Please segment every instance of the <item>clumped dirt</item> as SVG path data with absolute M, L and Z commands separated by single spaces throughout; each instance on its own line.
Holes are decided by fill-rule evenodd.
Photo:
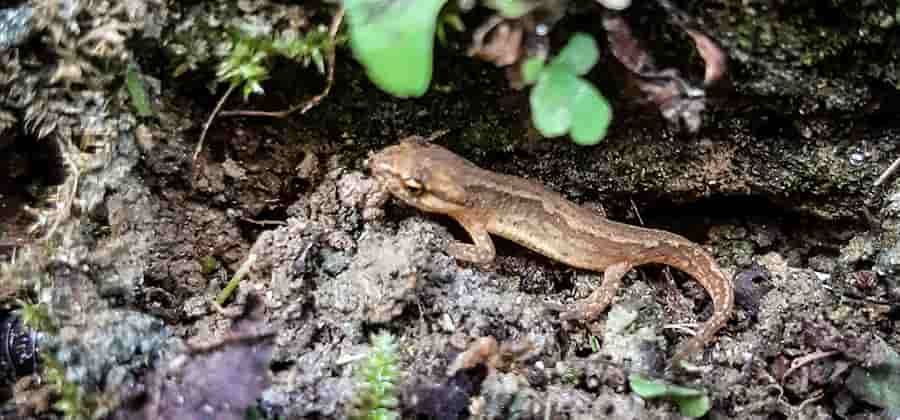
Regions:
M 245 120 L 224 120 L 212 131 L 209 146 L 195 166 L 190 163 L 192 129 L 157 127 L 136 140 L 142 156 L 132 173 L 144 183 L 142 188 L 123 188 L 108 197 L 107 221 L 116 233 L 143 233 L 143 284 L 130 299 L 134 308 L 161 317 L 182 337 L 209 341 L 225 337 L 232 322 L 209 304 L 250 254 L 257 258 L 226 310 L 242 308 L 251 292 L 262 296 L 262 323 L 276 332 L 270 364 L 273 384 L 262 394 L 259 407 L 274 418 L 337 418 L 346 413 L 356 390 L 353 361 L 366 352 L 369 334 L 385 329 L 397 335 L 401 346 L 401 410 L 408 416 L 458 418 L 593 418 L 652 419 L 677 418 L 677 408 L 672 403 L 642 400 L 627 391 L 629 372 L 661 372 L 674 346 L 686 337 L 677 323 L 703 321 L 711 311 L 705 292 L 683 274 L 646 266 L 629 274 L 616 302 L 599 320 L 585 324 L 561 323 L 550 304 L 568 304 L 589 294 L 600 278 L 594 273 L 576 271 L 498 238 L 498 260 L 486 268 L 457 262 L 442 251 L 449 239 L 468 239 L 453 221 L 416 212 L 393 201 L 375 208 L 374 182 L 362 168 L 366 153 L 378 144 L 327 145 L 298 142 L 299 135 L 288 125 L 251 125 Z M 467 155 L 490 169 L 538 179 L 584 205 L 609 212 L 616 220 L 670 229 L 709 247 L 730 275 L 752 269 L 756 275 L 739 282 L 738 310 L 729 325 L 696 360 L 700 369 L 677 380 L 707 390 L 714 404 L 710 418 L 810 418 L 838 411 L 871 419 L 877 409 L 847 397 L 840 404 L 823 402 L 823 396 L 839 397 L 851 366 L 865 360 L 876 339 L 898 346 L 886 305 L 846 296 L 884 296 L 886 285 L 880 282 L 862 287 L 837 276 L 842 268 L 870 269 L 873 253 L 865 239 L 851 240 L 865 225 L 819 218 L 801 209 L 787 210 L 776 201 L 749 197 L 670 200 L 677 192 L 650 190 L 602 194 L 568 186 L 585 179 L 583 170 L 561 170 L 578 150 L 558 144 L 527 146 L 505 158 L 495 153 Z M 475 339 L 486 336 L 531 347 L 528 355 L 498 369 L 463 371 L 448 377 L 447 368 Z M 688 161 L 709 185 L 722 185 L 735 172 L 724 169 L 721 153 L 703 153 Z M 637 155 L 660 147 L 649 140 L 626 147 Z M 608 150 L 625 150 L 624 139 L 613 137 L 607 143 Z M 440 141 L 454 149 L 453 135 Z M 569 150 L 551 158 L 549 150 Z
M 359 387 L 353 373 L 374 332 L 387 331 L 397 336 L 401 372 L 398 410 L 405 418 L 476 419 L 665 419 L 680 418 L 674 403 L 637 398 L 627 378 L 637 371 L 705 390 L 712 400 L 711 419 L 879 419 L 890 414 L 883 399 L 866 389 L 870 372 L 893 374 L 890 362 L 900 348 L 900 281 L 900 184 L 893 180 L 879 190 L 871 183 L 895 156 L 900 128 L 888 111 L 899 95 L 871 92 L 879 84 L 821 75 L 789 61 L 748 58 L 747 51 L 769 51 L 724 28 L 735 5 L 725 1 L 708 22 L 737 58 L 732 91 L 716 94 L 699 135 L 685 136 L 664 126 L 653 109 L 637 105 L 618 89 L 618 70 L 609 67 L 589 75 L 610 96 L 617 114 L 608 138 L 599 147 L 579 148 L 565 139 L 539 139 L 529 122 L 527 92 L 510 89 L 502 71 L 442 51 L 436 58 L 434 90 L 421 99 L 398 100 L 374 89 L 347 51 L 339 53 L 334 90 L 309 114 L 283 119 L 221 117 L 213 124 L 197 162 L 191 159 L 202 125 L 218 98 L 195 82 L 205 75 L 190 73 L 178 79 L 152 65 L 147 78 L 157 117 L 136 119 L 124 110 L 106 162 L 81 173 L 77 210 L 63 242 L 24 253 L 26 285 L 49 283 L 37 295 L 64 324 L 63 334 L 46 346 L 66 364 L 68 378 L 93 392 L 144 388 L 173 368 L 181 383 L 159 386 L 155 409 L 178 414 L 182 398 L 211 402 L 234 419 L 242 415 L 227 403 L 255 404 L 265 418 L 344 418 Z M 694 360 L 695 368 L 677 375 L 664 372 L 673 349 L 712 309 L 704 290 L 684 274 L 653 265 L 630 271 L 614 304 L 597 320 L 580 324 L 560 321 L 556 310 L 588 295 L 599 282 L 599 274 L 572 269 L 496 237 L 498 259 L 488 266 L 458 262 L 443 251 L 449 240 L 470 240 L 456 222 L 378 199 L 374 180 L 363 170 L 367 154 L 411 134 L 426 136 L 441 128 L 450 132 L 436 141 L 490 170 L 533 179 L 618 221 L 672 230 L 706 246 L 737 284 L 737 310 L 726 328 Z M 52 144 L 25 139 L 0 143 L 0 259 L 8 259 L 36 218 L 22 210 L 66 175 Z M 249 103 L 231 100 L 226 108 L 280 109 L 321 89 L 322 77 L 287 65 L 265 88 L 273 94 Z M 233 338 L 242 328 L 232 315 L 253 311 L 252 330 L 272 332 L 250 343 Z M 211 304 L 245 263 L 248 270 L 223 308 Z M 496 364 L 483 338 L 520 351 Z M 216 12 L 215 8 L 171 6 L 185 21 Z M 871 41 L 853 36 L 851 45 L 838 40 L 822 59 L 831 60 L 849 46 Z M 208 353 L 183 344 L 187 341 L 225 344 Z M 585 16 L 570 21 L 566 29 L 592 28 Z M 833 90 L 812 88 L 824 80 L 844 84 Z M 236 380 L 225 370 L 233 364 L 247 374 Z M 25 404 L 38 413 L 48 410 L 44 401 Z M 281 17 L 311 18 L 294 10 Z M 794 32 L 793 42 L 813 41 Z M 461 358 L 475 362 L 456 370 Z M 451 36 L 450 51 L 461 44 Z
M 408 415 L 430 415 L 436 410 L 479 418 L 507 418 L 517 412 L 524 418 L 543 418 L 544 413 L 571 418 L 674 418 L 676 407 L 666 402 L 645 402 L 626 393 L 629 371 L 660 371 L 683 333 L 666 325 L 705 320 L 711 309 L 704 291 L 680 273 L 647 266 L 631 273 L 615 304 L 603 317 L 586 325 L 561 323 L 548 303 L 569 303 L 588 294 L 600 279 L 595 274 L 573 270 L 503 240 L 498 240 L 499 260 L 485 268 L 457 262 L 442 252 L 447 240 L 467 238 L 453 221 L 422 214 L 393 202 L 373 208 L 374 182 L 361 168 L 365 155 L 306 147 L 310 151 L 274 159 L 298 167 L 296 175 L 277 181 L 282 185 L 299 185 L 295 194 L 269 195 L 270 212 L 284 216 L 270 225 L 243 221 L 237 214 L 253 214 L 240 198 L 257 202 L 267 195 L 248 180 L 252 171 L 237 171 L 241 176 L 225 176 L 228 187 L 175 190 L 159 197 L 163 228 L 151 267 L 169 267 L 168 277 L 180 277 L 171 267 L 186 266 L 196 282 L 171 282 L 172 300 L 165 305 L 185 310 L 172 313 L 183 331 L 215 337 L 227 328 L 228 321 L 204 303 L 214 297 L 226 279 L 216 271 L 235 268 L 252 253 L 258 257 L 231 305 L 240 307 L 250 291 L 263 295 L 266 324 L 278 332 L 272 359 L 273 385 L 263 395 L 262 408 L 287 418 L 338 417 L 348 408 L 355 390 L 351 360 L 365 352 L 369 334 L 384 329 L 399 335 L 404 376 L 401 405 Z M 618 219 L 672 229 L 708 246 L 730 274 L 752 269 L 757 274 L 738 282 L 740 304 L 731 323 L 701 355 L 701 369 L 679 380 L 706 389 L 714 401 L 713 418 L 753 418 L 770 415 L 810 418 L 836 409 L 818 402 L 821 396 L 838 391 L 852 361 L 866 359 L 866 351 L 879 336 L 897 346 L 883 305 L 844 298 L 831 277 L 843 248 L 858 226 L 830 224 L 799 213 L 786 213 L 771 204 L 749 201 L 737 212 L 725 201 L 641 212 L 636 204 Z M 496 372 L 447 377 L 446 369 L 473 339 L 490 335 L 502 342 L 525 342 L 534 348 L 527 357 Z M 205 161 L 202 170 L 206 176 L 264 164 Z M 223 264 L 204 274 L 198 250 L 205 250 Z M 197 200 L 214 192 L 229 199 Z M 165 185 L 187 185 L 191 180 L 173 181 L 171 175 Z M 807 355 L 829 354 L 805 363 Z M 604 204 L 582 199 L 587 206 Z M 187 168 L 177 176 L 190 177 Z M 207 243 L 213 237 L 222 247 Z

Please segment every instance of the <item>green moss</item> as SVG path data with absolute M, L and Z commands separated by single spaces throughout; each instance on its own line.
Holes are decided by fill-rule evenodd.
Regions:
M 49 309 L 46 304 L 39 303 L 35 304 L 20 300 L 19 302 L 20 306 L 19 313 L 23 324 L 34 330 L 52 334 L 56 334 L 57 330 L 56 322 L 50 317 Z
M 201 267 L 201 271 L 205 276 L 215 271 L 218 267 L 218 263 L 215 257 L 207 255 L 207 256 L 201 258 L 200 261 Z
M 164 42 L 170 65 L 169 72 L 175 77 L 191 72 L 213 70 L 218 61 L 215 56 L 217 47 L 228 42 L 229 35 L 225 29 L 225 23 L 235 19 L 241 15 L 236 2 L 206 2 L 192 8 L 181 11 L 189 16 L 180 26 L 162 32 L 168 35 Z
M 350 420 L 390 420 L 399 418 L 396 409 L 399 403 L 397 395 L 397 387 L 400 375 L 398 352 L 398 345 L 394 337 L 388 333 L 381 333 L 371 337 L 372 348 L 366 358 L 361 362 L 356 371 L 358 387 L 349 416 Z
M 849 56 L 862 56 L 871 52 L 862 47 L 897 43 L 892 34 L 896 34 L 897 18 L 893 9 L 885 4 L 877 4 L 867 7 L 860 7 L 858 2 L 845 2 L 841 1 L 810 3 L 807 7 L 797 4 L 783 7 L 781 11 L 767 10 L 745 6 L 745 2 L 727 1 L 722 2 L 728 10 L 726 14 L 730 19 L 729 26 L 735 30 L 737 46 L 761 56 L 789 63 L 801 67 L 816 67 Z M 837 65 L 847 65 L 838 61 Z
M 62 413 L 65 420 L 84 420 L 96 418 L 101 410 L 100 405 L 96 397 L 88 393 L 79 385 L 67 379 L 64 367 L 49 354 L 44 354 L 42 358 L 44 365 L 43 378 L 47 381 L 48 385 L 56 394 L 58 398 L 53 405 L 54 409 Z
M 581 377 L 584 375 L 583 371 L 577 368 L 573 367 L 566 367 L 561 374 L 561 380 L 564 384 L 577 385 L 580 381 Z

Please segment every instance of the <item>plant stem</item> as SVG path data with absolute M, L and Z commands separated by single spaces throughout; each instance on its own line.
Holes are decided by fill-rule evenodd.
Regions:
M 202 149 L 207 132 L 213 120 L 220 110 L 224 103 L 233 91 L 237 86 L 236 84 L 231 84 L 228 89 L 219 101 L 207 120 L 205 124 L 198 143 L 192 158 L 192 163 L 196 163 L 197 158 Z
M 225 302 L 239 285 L 240 281 L 250 269 L 255 262 L 258 254 L 251 253 L 218 296 L 216 302 L 218 305 L 223 306 Z

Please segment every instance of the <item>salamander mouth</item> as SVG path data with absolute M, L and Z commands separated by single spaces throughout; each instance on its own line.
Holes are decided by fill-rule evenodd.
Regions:
M 380 182 L 387 182 L 393 180 L 401 178 L 393 171 L 389 165 L 381 163 L 383 164 L 376 165 L 371 168 L 372 174 L 375 179 Z

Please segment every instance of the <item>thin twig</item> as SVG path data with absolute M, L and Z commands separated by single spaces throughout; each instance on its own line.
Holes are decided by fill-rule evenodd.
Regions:
M 689 327 L 689 325 L 695 325 L 693 324 L 669 324 L 663 326 L 662 329 L 667 329 L 679 331 L 683 332 L 691 336 L 694 336 L 698 333 Z
M 635 214 L 638 219 L 639 223 L 643 226 L 645 225 L 644 221 L 635 203 L 632 199 L 629 199 L 630 203 Z
M 900 167 L 900 157 L 898 157 L 879 177 L 875 182 L 874 185 L 876 187 L 880 186 L 883 183 Z
M 220 307 L 224 305 L 225 302 L 238 286 L 241 280 L 249 271 L 252 266 L 255 262 L 257 257 L 257 253 L 251 253 L 248 257 L 242 264 L 226 286 L 221 292 L 215 301 Z
M 823 284 L 819 287 L 821 287 L 831 293 L 839 296 L 846 299 L 855 301 L 860 302 L 866 302 L 879 305 L 885 305 L 890 306 L 898 304 L 888 300 L 880 299 L 868 296 L 863 296 L 843 290 L 837 290 L 831 286 Z
M 296 105 L 286 110 L 278 111 L 235 110 L 222 112 L 221 116 L 245 116 L 266 117 L 283 118 L 299 110 L 300 115 L 304 114 L 323 100 L 329 94 L 333 84 L 336 55 L 335 40 L 345 12 L 342 6 L 332 20 L 329 33 L 331 42 L 328 51 L 328 71 L 326 85 L 322 92 L 305 102 Z
M 241 217 L 241 220 L 253 224 L 263 226 L 269 225 L 286 226 L 287 222 L 283 221 L 273 220 L 257 220 L 246 217 Z
M 192 355 L 210 353 L 230 345 L 242 345 L 253 344 L 257 342 L 267 340 L 277 336 L 277 331 L 273 330 L 264 330 L 260 332 L 246 333 L 230 333 L 223 337 L 221 340 L 209 343 L 188 343 L 187 348 Z
M 792 408 L 794 412 L 791 414 L 796 414 L 798 419 L 804 418 L 801 416 L 804 409 L 807 405 L 817 401 L 823 398 L 824 393 L 820 388 L 814 396 L 807 399 L 800 403 L 796 408 Z
M 202 149 L 207 132 L 212 122 L 225 102 L 237 85 L 235 84 L 230 84 L 229 88 L 220 99 L 205 124 L 198 143 L 192 158 L 192 164 L 195 164 L 198 156 Z
M 818 360 L 830 357 L 839 354 L 840 352 L 836 350 L 832 351 L 818 351 L 798 358 L 794 360 L 788 370 L 782 375 L 781 379 L 782 381 L 786 378 L 792 373 L 799 368 Z

